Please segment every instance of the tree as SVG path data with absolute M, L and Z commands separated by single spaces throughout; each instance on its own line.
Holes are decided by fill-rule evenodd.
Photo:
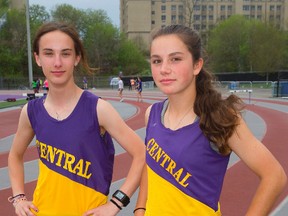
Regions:
M 28 74 L 27 61 L 27 48 L 26 25 L 25 12 L 22 10 L 18 10 L 12 9 L 7 12 L 6 21 L 3 25 L 0 32 L 0 76 L 12 77 L 19 76 L 24 76 Z
M 235 15 L 231 17 L 225 21 L 221 22 L 217 27 L 213 29 L 209 37 L 208 46 L 208 51 L 211 61 L 211 65 L 216 72 L 220 72 L 243 71 L 247 70 L 247 66 L 246 62 L 247 56 L 249 52 L 249 44 L 247 43 L 249 36 L 249 30 L 248 21 L 242 16 Z
M 93 67 L 99 68 L 101 73 L 102 72 L 112 71 L 115 66 L 117 59 L 117 50 L 119 46 L 119 41 L 118 37 L 119 33 L 117 29 L 111 24 L 107 24 L 99 22 L 95 22 L 90 24 L 86 34 L 84 38 L 84 45 L 86 48 L 89 59 L 89 61 Z
M 141 52 L 133 42 L 124 38 L 123 38 L 121 44 L 120 42 L 120 47 L 118 51 L 118 61 L 120 65 L 125 73 L 130 75 L 139 74 L 148 69 L 149 68 L 149 64 L 148 63 Z
M 258 21 L 253 21 L 250 28 L 251 36 L 250 41 L 251 39 L 249 56 L 251 68 L 255 71 L 266 72 L 271 72 L 276 71 L 280 69 L 284 66 L 284 53 L 287 48 L 286 43 L 285 36 L 284 32 L 281 31 L 270 25 L 265 25 Z
M 184 15 L 185 13 L 184 18 L 184 24 L 189 27 L 191 28 L 193 23 L 194 17 L 193 18 L 195 7 L 197 6 L 197 2 L 200 0 L 181 0 L 182 4 L 183 2 L 184 11 L 185 9 Z

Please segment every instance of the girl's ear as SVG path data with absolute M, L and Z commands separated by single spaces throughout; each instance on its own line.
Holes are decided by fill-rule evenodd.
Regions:
M 201 57 L 194 65 L 193 69 L 193 73 L 194 75 L 198 75 L 200 72 L 203 66 L 204 61 L 203 60 Z
M 34 57 L 36 62 L 39 67 L 43 66 L 41 65 L 41 61 L 39 57 L 35 51 L 34 53 Z
M 77 56 L 75 61 L 74 66 L 76 67 L 80 61 L 81 57 L 82 56 Z

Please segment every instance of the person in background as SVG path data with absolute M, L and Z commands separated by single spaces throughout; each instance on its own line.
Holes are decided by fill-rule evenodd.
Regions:
M 84 75 L 83 80 L 83 89 L 86 89 L 84 90 L 88 89 L 88 82 L 86 77 Z
M 241 115 L 244 104 L 237 96 L 231 95 L 224 99 L 213 87 L 211 74 L 203 67 L 204 61 L 202 55 L 203 50 L 200 37 L 196 31 L 181 25 L 173 25 L 162 28 L 153 34 L 150 50 L 150 58 L 152 75 L 157 87 L 169 98 L 151 105 L 147 110 L 145 119 L 147 125 L 145 142 L 146 146 L 146 166 L 143 172 L 138 199 L 134 213 L 136 215 L 154 216 L 163 215 L 167 216 L 186 215 L 201 215 L 210 216 L 221 215 L 219 199 L 230 155 L 232 151 L 258 176 L 260 181 L 255 194 L 245 215 L 253 216 L 268 215 L 274 203 L 286 184 L 287 177 L 282 167 L 268 149 L 252 134 Z
M 44 88 L 48 93 L 49 89 L 49 84 L 47 79 L 45 79 L 43 83 Z
M 32 81 L 32 87 L 34 94 L 36 93 L 40 93 L 39 92 L 38 82 L 37 81 L 39 80 L 35 79 Z
M 42 70 L 49 83 L 49 92 L 46 96 L 31 101 L 22 108 L 17 131 L 9 154 L 8 163 L 9 173 L 13 194 L 9 199 L 15 208 L 16 214 L 20 216 L 30 216 L 35 215 L 39 216 L 56 215 L 82 216 L 98 215 L 109 216 L 116 215 L 121 209 L 129 204 L 132 195 L 138 187 L 145 160 L 145 147 L 141 139 L 123 120 L 111 104 L 88 91 L 84 91 L 75 84 L 74 71 L 78 65 L 90 72 L 82 43 L 75 28 L 64 23 L 56 22 L 48 22 L 41 26 L 36 35 L 33 45 L 34 56 L 37 64 Z M 23 156 L 34 136 L 36 136 L 36 145 L 39 156 L 39 175 L 32 202 L 25 194 Z M 128 152 L 132 159 L 131 165 L 125 180 L 119 189 L 115 192 L 109 201 L 108 198 L 112 177 L 115 152 L 112 137 Z
M 123 100 L 123 96 L 124 84 L 122 79 L 120 75 L 118 78 L 119 79 L 118 84 L 118 95 L 120 98 L 120 102 L 123 102 L 124 98 Z
M 137 101 L 140 102 L 138 101 L 142 102 L 143 101 L 142 94 L 142 81 L 140 77 L 137 77 L 136 87 L 137 93 Z

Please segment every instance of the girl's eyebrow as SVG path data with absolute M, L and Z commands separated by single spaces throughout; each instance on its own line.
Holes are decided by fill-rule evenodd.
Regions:
M 73 51 L 73 49 L 69 48 L 64 49 L 61 50 L 62 52 L 65 51 L 63 52 L 68 51 Z M 49 48 L 43 48 L 44 51 L 53 51 L 53 49 Z
M 170 53 L 168 56 L 172 57 L 176 55 L 180 55 L 178 54 L 183 55 L 183 53 L 181 52 L 172 52 L 174 53 Z M 149 57 L 153 58 L 154 56 L 154 58 L 161 57 L 159 55 L 155 54 L 154 54 Z

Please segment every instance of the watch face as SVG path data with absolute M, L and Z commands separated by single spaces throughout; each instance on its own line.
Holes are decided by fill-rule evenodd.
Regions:
M 118 193 L 114 196 L 116 196 L 120 199 L 123 199 L 124 195 L 125 196 L 123 193 L 119 192 L 116 192 Z

